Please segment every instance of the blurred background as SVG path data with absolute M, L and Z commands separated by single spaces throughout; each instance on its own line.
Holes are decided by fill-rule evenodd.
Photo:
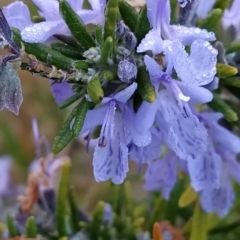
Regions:
M 25 184 L 27 180 L 28 168 L 36 155 L 32 131 L 32 118 L 36 116 L 38 123 L 40 134 L 46 137 L 51 144 L 58 131 L 71 110 L 71 108 L 64 110 L 59 110 L 52 95 L 48 79 L 38 77 L 34 77 L 29 73 L 25 71 L 19 71 L 23 90 L 23 96 L 24 100 L 19 113 L 19 117 L 7 110 L 0 111 L 0 156 L 9 155 L 13 160 L 13 166 L 11 172 L 11 176 L 13 180 L 14 184 Z M 92 149 L 89 154 L 86 153 L 84 143 L 75 139 L 71 144 L 64 149 L 59 155 L 68 155 L 72 160 L 72 167 L 71 182 L 74 186 L 78 195 L 78 200 L 82 207 L 89 212 L 94 204 L 100 199 L 104 200 L 108 196 L 109 182 L 103 183 L 96 183 L 93 177 L 92 166 Z M 142 187 L 143 177 L 138 174 L 136 166 L 131 163 L 131 174 L 128 175 L 133 181 L 133 191 L 140 201 L 142 196 L 146 194 Z M 32 15 L 37 15 L 37 10 L 31 1 L 26 0 L 25 2 L 29 7 Z M 142 0 L 132 1 L 131 2 L 137 9 L 145 2 Z M 0 0 L 0 7 L 5 6 L 14 1 L 6 0 Z

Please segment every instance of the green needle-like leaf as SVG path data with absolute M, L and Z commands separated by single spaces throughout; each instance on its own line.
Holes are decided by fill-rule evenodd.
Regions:
M 26 234 L 27 238 L 36 238 L 37 236 L 37 227 L 35 219 L 32 215 L 31 217 L 28 218 L 26 224 Z
M 83 99 L 79 105 L 78 104 L 75 120 L 72 129 L 72 136 L 77 138 L 83 126 L 84 122 L 87 112 L 92 105 L 92 103 L 88 101 L 84 98 Z
M 150 24 L 148 20 L 147 13 L 147 9 L 146 4 L 141 10 L 139 14 L 135 30 L 135 36 L 137 37 L 138 43 L 138 45 L 150 30 Z
M 151 103 L 155 101 L 156 97 L 156 94 L 154 86 L 152 84 L 147 71 L 146 68 L 147 67 L 142 66 L 138 68 L 137 79 L 138 87 L 138 91 L 143 99 L 146 101 Z
M 118 18 L 119 13 L 118 8 L 118 0 L 108 0 L 108 4 L 107 2 L 105 17 L 106 17 L 105 21 L 104 30 L 104 39 L 105 41 L 108 37 L 112 37 L 112 39 L 115 39 L 115 31 L 116 25 Z
M 65 161 L 62 167 L 62 172 L 61 177 L 58 188 L 56 203 L 56 214 L 57 228 L 59 237 L 64 237 L 68 235 L 71 231 L 71 223 L 70 208 L 68 198 L 69 200 L 69 177 L 70 165 L 70 161 Z
M 124 0 L 120 0 L 118 4 L 119 5 L 119 9 L 121 16 L 125 23 L 129 28 L 133 33 L 135 30 L 136 25 L 138 17 L 138 15 L 135 9 L 128 3 Z
M 92 47 L 95 47 L 96 45 L 93 38 L 87 30 L 85 26 L 77 14 L 72 8 L 69 3 L 65 0 L 59 0 L 59 6 L 62 16 L 72 33 L 75 38 L 83 48 L 85 50 L 87 50 Z
M 236 113 L 221 97 L 221 96 L 215 93 L 214 94 L 213 100 L 209 103 L 208 104 L 214 111 L 223 113 L 224 117 L 230 122 L 233 121 L 237 121 L 238 119 L 238 117 Z

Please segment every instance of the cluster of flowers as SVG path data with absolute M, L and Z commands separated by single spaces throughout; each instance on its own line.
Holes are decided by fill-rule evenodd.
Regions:
M 240 184 L 240 165 L 237 160 L 237 155 L 240 151 L 240 139 L 217 122 L 223 114 L 214 112 L 206 106 L 200 105 L 211 101 L 213 97 L 211 91 L 218 87 L 218 79 L 215 75 L 218 51 L 209 43 L 216 40 L 215 33 L 193 26 L 186 26 L 186 21 L 191 25 L 195 16 L 205 17 L 213 5 L 215 1 L 178 1 L 181 7 L 191 15 L 193 19 L 183 19 L 183 25 L 170 25 L 170 19 L 171 9 L 169 0 L 146 0 L 146 7 L 147 15 L 151 28 L 144 38 L 139 40 L 131 26 L 127 26 L 123 20 L 118 20 L 116 24 L 113 52 L 104 61 L 100 53 L 100 45 L 95 38 L 95 46 L 84 51 L 82 55 L 85 60 L 91 67 L 81 73 L 72 86 L 70 81 L 53 84 L 52 89 L 58 105 L 70 97 L 84 84 L 88 84 L 98 79 L 103 93 L 96 102 L 90 90 L 83 98 L 96 104 L 87 111 L 83 125 L 79 134 L 88 133 L 88 142 L 100 125 L 99 139 L 95 149 L 93 159 L 93 168 L 96 181 L 105 181 L 111 179 L 114 184 L 122 184 L 127 175 L 129 159 L 134 160 L 138 165 L 147 164 L 145 189 L 152 191 L 160 190 L 164 198 L 168 199 L 178 177 L 178 169 L 189 175 L 192 188 L 200 194 L 202 208 L 207 212 L 217 212 L 219 216 L 225 216 L 233 204 L 234 194 L 231 184 L 232 177 Z M 71 33 L 59 10 L 59 2 L 55 0 L 33 0 L 40 10 L 39 14 L 43 21 L 36 23 L 32 23 L 29 11 L 25 4 L 17 1 L 2 9 L 9 26 L 20 29 L 22 41 L 29 43 L 43 43 L 56 40 L 56 36 L 64 35 L 70 37 Z M 66 0 L 74 10 L 84 24 L 91 24 L 106 26 L 105 19 L 107 0 L 89 0 L 92 9 L 82 9 L 83 1 L 75 0 Z M 224 13 L 224 27 L 228 28 L 237 8 L 234 4 L 239 4 L 239 0 L 235 0 L 230 10 Z M 110 81 L 103 73 L 107 71 L 114 75 Z

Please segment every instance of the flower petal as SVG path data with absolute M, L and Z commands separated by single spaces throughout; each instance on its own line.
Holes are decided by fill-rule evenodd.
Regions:
M 136 130 L 140 132 L 143 131 L 148 131 L 153 125 L 155 118 L 156 113 L 159 107 L 159 105 L 158 100 L 154 100 L 156 101 L 152 103 L 149 103 L 145 101 L 143 101 L 135 116 L 134 121 L 134 125 L 136 126 Z
M 211 46 L 210 43 L 200 39 L 195 41 L 194 41 L 191 46 L 191 53 L 189 59 L 193 65 L 196 70 L 197 68 L 198 74 L 198 79 L 199 85 L 205 85 L 213 81 L 214 77 L 216 74 L 216 69 L 217 57 L 218 51 Z
M 1 178 L 0 185 L 0 196 L 4 195 L 8 193 L 10 189 L 9 189 L 11 181 L 10 175 L 10 171 L 12 166 L 13 161 L 12 160 L 9 156 L 1 156 L 0 161 L 0 174 Z
M 144 147 L 139 147 L 135 145 L 134 145 L 132 150 L 130 153 L 130 159 L 138 163 L 138 164 L 142 164 L 147 163 L 160 157 L 161 149 L 161 139 L 162 141 L 160 134 L 157 130 L 155 131 L 152 130 L 152 139 L 150 144 Z
M 185 85 L 184 83 L 177 81 L 177 83 L 179 87 L 185 96 L 189 96 L 191 102 L 196 104 L 197 103 L 206 103 L 212 101 L 213 97 L 212 93 L 207 89 L 202 87 L 192 86 Z
M 104 181 L 111 179 L 113 183 L 117 184 L 121 184 L 124 180 L 128 171 L 128 149 L 124 143 L 124 135 L 123 128 L 122 117 L 120 112 L 116 112 L 115 117 L 114 132 L 114 136 L 109 136 L 107 143 L 105 147 L 96 146 L 93 159 L 94 175 L 97 182 Z
M 160 190 L 162 194 L 163 197 L 167 200 L 169 199 L 171 191 L 173 188 L 177 180 L 177 175 L 178 161 L 176 155 L 172 153 L 168 154 L 163 159 L 159 159 L 153 162 L 149 163 L 146 173 L 145 178 L 146 182 L 145 183 L 144 188 L 149 191 L 153 191 Z
M 149 50 L 150 50 L 154 53 L 152 54 L 158 54 L 162 52 L 163 51 L 164 43 L 163 41 L 155 29 L 154 29 L 150 31 L 149 32 L 141 42 L 137 48 L 137 52 L 139 53 L 141 52 L 145 52 Z
M 88 111 L 86 117 L 84 121 L 84 124 L 81 130 L 80 135 L 88 131 L 97 126 L 102 125 L 108 108 L 108 104 L 107 104 L 97 108 Z
M 151 141 L 151 131 L 150 133 L 149 129 L 142 129 L 141 131 L 137 131 L 134 119 L 134 114 L 129 108 L 125 107 L 124 110 L 123 117 L 124 121 L 124 125 L 128 130 L 132 139 L 133 143 L 139 147 L 141 147 L 149 145 Z
M 63 102 L 68 98 L 72 96 L 74 94 L 71 88 L 69 83 L 65 82 L 57 83 L 53 81 L 50 80 L 51 84 L 51 89 L 53 93 L 55 100 L 57 104 L 61 104 Z
M 167 54 L 171 55 L 172 62 L 178 76 L 185 84 L 197 86 L 205 85 L 213 81 L 214 77 L 216 73 L 217 51 L 209 43 L 202 40 L 197 40 L 192 43 L 191 49 L 191 53 L 189 57 L 183 46 L 180 42 L 176 41 L 172 42 L 171 48 L 169 48 Z
M 34 4 L 38 7 L 41 12 L 41 15 L 48 21 L 60 20 L 59 5 L 58 1 L 54 0 L 43 1 L 41 0 L 32 0 Z
M 196 156 L 205 152 L 206 148 L 207 132 L 203 125 L 201 124 L 196 116 L 192 114 L 189 117 L 185 118 L 182 113 L 174 98 L 170 93 L 165 90 L 162 90 L 159 95 L 159 102 L 160 112 L 156 115 L 157 117 L 156 121 L 158 124 L 168 146 L 171 149 L 176 153 L 178 157 L 184 160 L 195 160 Z
M 117 93 L 114 97 L 114 99 L 122 103 L 126 103 L 133 94 L 137 88 L 137 83 L 134 82 L 134 83 L 129 86 L 125 89 Z
M 80 10 L 79 12 L 78 10 L 78 15 L 79 15 L 81 19 L 84 24 L 88 24 L 91 23 L 96 25 L 100 24 L 98 25 L 104 25 L 105 19 L 104 15 L 103 13 L 91 10 Z
M 211 135 L 216 143 L 220 144 L 222 147 L 233 153 L 240 153 L 240 138 L 225 128 L 219 125 L 218 123 L 214 122 L 209 122 L 209 123 L 211 127 L 209 131 L 211 132 Z
M 199 2 L 198 0 L 198 4 L 197 8 L 196 13 L 199 18 L 205 18 L 209 12 L 212 8 L 216 0 L 207 0 L 209 1 L 200 0 Z
M 172 36 L 172 39 L 179 39 L 183 45 L 189 45 L 194 41 L 198 39 L 201 39 L 207 41 L 212 41 L 216 40 L 215 34 L 212 32 L 208 32 L 207 30 L 198 28 L 196 27 L 189 27 L 177 25 L 171 25 L 170 27 L 169 25 L 169 30 Z
M 207 150 L 206 152 L 199 155 L 194 160 L 188 161 L 188 168 L 191 181 L 191 184 L 195 191 L 200 191 L 205 189 L 209 187 L 210 188 L 219 188 L 220 183 L 221 161 L 222 161 L 220 156 L 216 153 L 214 147 L 211 142 L 210 139 L 207 144 Z
M 3 7 L 3 13 L 7 20 L 9 25 L 18 29 L 21 30 L 25 27 L 32 24 L 30 13 L 28 7 L 22 2 L 16 1 L 18 2 L 14 2 L 5 7 Z
M 23 40 L 30 43 L 39 43 L 47 41 L 49 38 L 55 34 L 57 34 L 64 24 L 63 20 L 58 20 L 56 21 L 47 21 L 39 23 L 34 24 L 26 27 L 21 31 L 21 35 L 22 39 Z
M 147 55 L 144 56 L 144 61 L 147 69 L 149 73 L 152 84 L 155 85 L 159 83 L 159 80 L 164 73 L 162 70 L 160 65 L 152 58 Z
M 204 210 L 208 213 L 216 212 L 220 217 L 223 217 L 227 215 L 229 211 L 233 204 L 235 196 L 231 185 L 231 182 L 228 176 L 224 173 L 221 180 L 220 187 L 216 189 L 217 188 L 207 188 L 202 191 L 200 200 L 203 210 Z
M 148 0 L 146 1 L 147 7 L 147 13 L 149 21 L 152 27 L 156 29 L 160 27 L 158 26 L 164 22 L 165 22 L 166 25 L 169 25 L 170 21 L 170 12 L 169 1 L 167 0 L 159 0 L 161 1 L 153 0 Z

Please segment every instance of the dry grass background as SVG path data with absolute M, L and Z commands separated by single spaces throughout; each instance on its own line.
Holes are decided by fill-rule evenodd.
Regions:
M 0 111 L 0 155 L 10 154 L 14 159 L 16 163 L 12 174 L 16 182 L 26 182 L 27 170 L 26 166 L 35 158 L 35 152 L 32 134 L 31 121 L 33 116 L 37 117 L 41 134 L 46 136 L 49 140 L 51 144 L 65 118 L 68 110 L 58 110 L 51 93 L 48 80 L 40 77 L 32 77 L 31 74 L 25 71 L 19 71 L 22 83 L 24 100 L 20 110 L 19 117 L 6 110 Z M 109 187 L 109 183 L 96 183 L 92 174 L 92 167 L 91 154 L 86 154 L 83 144 L 82 144 L 77 141 L 73 141 L 60 155 L 66 154 L 71 156 L 72 160 L 72 180 L 79 196 L 79 200 L 84 208 L 89 211 L 92 209 L 92 205 L 100 198 L 104 200 L 108 196 Z M 144 194 L 141 184 L 133 182 L 133 194 L 139 197 Z M 144 4 L 144 0 L 129 0 L 138 10 L 140 6 Z M 36 12 L 36 9 L 30 0 L 24 1 L 30 6 L 31 12 Z M 0 0 L 0 7 L 4 6 L 14 1 L 6 0 Z M 130 165 L 134 175 L 137 173 L 136 166 L 133 164 Z

